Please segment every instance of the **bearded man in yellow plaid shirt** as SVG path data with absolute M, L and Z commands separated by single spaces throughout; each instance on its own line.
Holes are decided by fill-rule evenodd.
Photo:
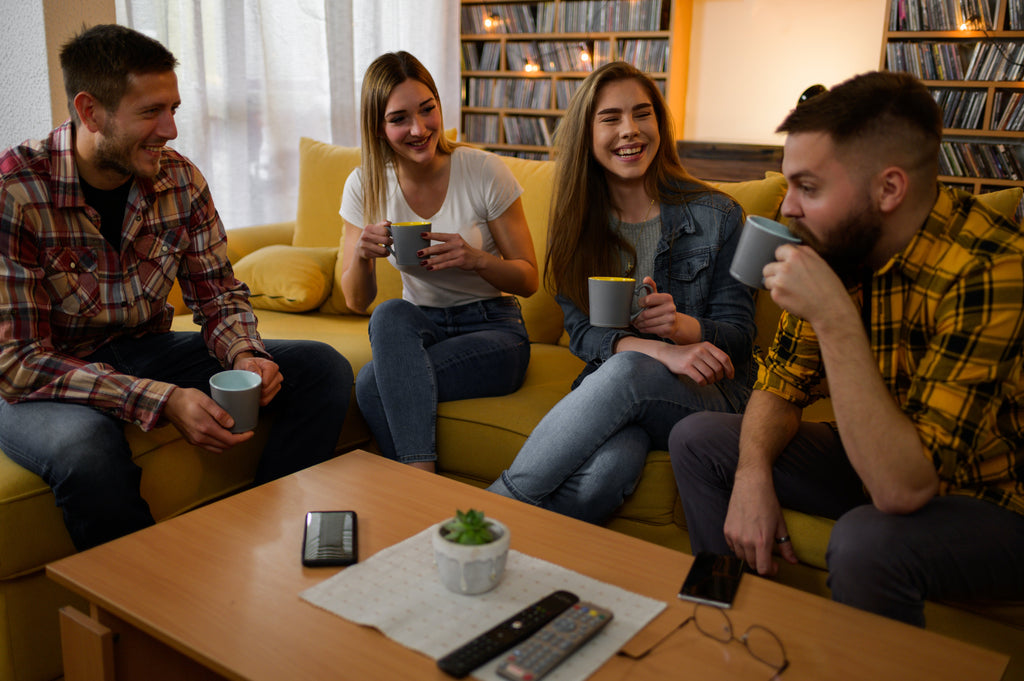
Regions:
M 924 600 L 1024 599 L 1024 352 L 1024 240 L 1015 222 L 984 207 L 973 195 L 937 183 L 942 115 L 927 89 L 911 75 L 879 72 L 860 75 L 798 105 L 778 129 L 787 135 L 782 169 L 790 186 L 781 211 L 804 244 L 781 246 L 763 272 L 766 294 L 784 309 L 776 336 L 761 363 L 755 389 L 744 415 L 696 414 L 675 425 L 670 441 L 672 461 L 694 551 L 734 552 L 763 575 L 777 572 L 773 551 L 796 563 L 781 507 L 836 519 L 828 550 L 829 586 L 835 600 L 923 627 Z M 831 397 L 836 423 L 802 422 L 802 408 L 826 393 Z

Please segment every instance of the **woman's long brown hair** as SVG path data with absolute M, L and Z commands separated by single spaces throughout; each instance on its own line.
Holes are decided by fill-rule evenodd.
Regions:
M 573 97 L 555 135 L 555 184 L 549 216 L 548 242 L 545 264 L 545 286 L 550 293 L 564 295 L 583 311 L 589 311 L 587 277 L 621 274 L 621 253 L 630 253 L 635 260 L 634 249 L 611 230 L 609 218 L 612 208 L 604 169 L 593 157 L 593 123 L 598 95 L 605 85 L 615 81 L 632 79 L 642 86 L 652 102 L 660 135 L 659 149 L 645 177 L 646 193 L 662 202 L 683 203 L 689 193 L 677 190 L 678 181 L 700 184 L 700 191 L 710 190 L 686 171 L 679 160 L 673 127 L 664 98 L 655 83 L 643 72 L 624 62 L 612 62 L 597 69 L 585 79 Z

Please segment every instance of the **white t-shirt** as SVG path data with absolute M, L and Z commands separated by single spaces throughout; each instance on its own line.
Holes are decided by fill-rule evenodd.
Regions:
M 392 222 L 431 221 L 430 231 L 441 233 L 458 233 L 471 246 L 501 257 L 486 222 L 501 216 L 523 192 L 522 188 L 506 165 L 494 154 L 469 147 L 456 147 L 451 156 L 448 190 L 441 208 L 433 216 L 419 216 L 409 207 L 401 190 L 393 166 L 387 169 L 388 194 L 385 209 L 386 218 Z M 433 307 L 448 307 L 500 296 L 501 292 L 475 273 L 455 268 L 431 272 L 418 265 L 399 266 L 389 254 L 388 261 L 401 272 L 404 299 L 417 305 Z M 340 212 L 343 219 L 356 226 L 363 227 L 363 191 L 360 168 L 356 168 L 346 180 Z

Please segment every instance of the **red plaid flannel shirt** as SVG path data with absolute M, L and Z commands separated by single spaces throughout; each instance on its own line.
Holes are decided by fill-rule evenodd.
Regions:
M 211 351 L 225 367 L 244 351 L 266 355 L 248 299 L 248 288 L 235 278 L 227 256 L 225 233 L 204 178 L 192 163 L 170 148 L 164 149 L 160 172 L 151 180 L 136 177 L 125 210 L 121 253 L 115 252 L 99 231 L 99 214 L 85 204 L 74 159 L 72 126 L 68 121 L 43 140 L 23 143 L 0 154 L 0 396 L 10 403 L 29 400 L 51 400 L 88 405 L 147 429 L 155 427 L 173 385 L 117 373 L 111 366 L 82 359 L 116 337 L 168 332 L 174 312 L 166 300 L 176 278 Z

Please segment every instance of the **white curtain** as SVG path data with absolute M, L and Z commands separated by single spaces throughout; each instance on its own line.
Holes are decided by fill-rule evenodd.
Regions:
M 347 146 L 359 146 L 359 92 L 366 66 L 381 53 L 402 49 L 415 54 L 431 72 L 439 88 L 447 127 L 458 127 L 460 98 L 459 0 L 117 0 L 117 21 L 158 39 L 172 51 L 180 63 L 177 71 L 182 104 L 176 117 L 178 137 L 171 145 L 196 163 L 209 181 L 214 201 L 227 229 L 294 219 L 297 199 L 299 138 L 303 136 Z

